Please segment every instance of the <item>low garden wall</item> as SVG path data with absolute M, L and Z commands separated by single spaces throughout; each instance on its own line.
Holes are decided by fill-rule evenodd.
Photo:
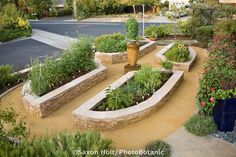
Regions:
M 173 69 L 176 70 L 186 71 L 189 72 L 190 70 L 194 65 L 196 61 L 197 55 L 195 51 L 190 47 L 188 45 L 188 49 L 190 53 L 190 60 L 186 62 L 180 63 L 181 62 L 176 62 L 172 61 L 173 65 Z M 168 60 L 167 59 L 165 55 L 164 56 L 165 52 L 166 52 L 170 49 L 171 49 L 174 44 L 175 43 L 172 43 L 170 44 L 157 53 L 156 52 L 156 57 L 158 61 L 159 62 Z
M 98 105 L 106 98 L 107 94 L 107 89 L 105 89 L 89 100 L 83 104 L 73 112 L 74 124 L 83 129 L 92 129 L 102 131 L 112 130 L 118 128 L 122 127 L 140 120 L 154 112 L 163 105 L 168 98 L 171 94 L 180 84 L 183 79 L 184 72 L 180 71 L 173 71 L 173 75 L 169 78 L 167 82 L 149 98 L 147 100 L 142 102 L 137 105 L 128 108 L 112 111 L 93 111 L 92 109 Z M 133 77 L 135 72 L 129 72 L 111 85 L 110 84 L 109 89 L 115 89 L 119 87 Z
M 102 62 L 111 64 L 120 63 L 124 62 L 128 60 L 127 53 L 128 52 L 124 52 L 110 53 L 96 52 L 95 55 L 95 57 L 101 60 Z M 148 43 L 140 47 L 139 54 L 139 58 L 150 52 L 155 49 L 157 45 L 156 46 L 156 41 L 148 41 Z
M 76 96 L 81 94 L 90 88 L 106 78 L 106 68 L 102 65 L 100 61 L 96 61 L 97 65 L 97 69 L 93 70 L 90 72 L 84 75 L 79 77 L 68 83 L 50 92 L 40 97 L 36 96 L 37 95 L 32 94 L 30 87 L 30 81 L 26 82 L 23 87 L 22 92 L 22 97 L 24 106 L 27 111 L 37 116 L 42 118 L 46 116 L 50 113 L 69 101 Z

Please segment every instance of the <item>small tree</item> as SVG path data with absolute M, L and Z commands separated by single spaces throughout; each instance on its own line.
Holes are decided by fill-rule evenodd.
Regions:
M 170 10 L 171 12 L 168 16 L 169 19 L 173 22 L 174 28 L 174 35 L 176 40 L 177 26 L 178 21 L 179 23 L 178 19 L 180 18 L 181 13 L 182 13 L 186 11 L 184 7 L 177 7 L 176 5 L 172 5 Z
M 133 17 L 132 17 L 128 19 L 125 25 L 126 25 L 126 35 L 127 39 L 132 40 L 136 40 L 138 36 L 139 29 L 138 26 L 139 28 L 138 21 Z

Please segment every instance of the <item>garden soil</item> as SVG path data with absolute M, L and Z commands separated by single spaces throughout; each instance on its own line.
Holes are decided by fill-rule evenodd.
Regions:
M 197 62 L 190 72 L 184 73 L 184 80 L 180 86 L 176 89 L 169 99 L 159 110 L 148 117 L 140 121 L 122 128 L 113 131 L 101 132 L 102 136 L 112 139 L 118 149 L 139 149 L 144 147 L 146 143 L 159 139 L 163 139 L 183 126 L 183 125 L 193 114 L 197 112 L 196 97 L 198 82 L 202 67 L 207 58 L 207 53 L 204 49 L 193 47 L 197 54 Z M 76 126 L 73 125 L 72 112 L 74 110 L 86 101 L 108 86 L 124 74 L 124 67 L 125 63 L 110 65 L 105 65 L 108 69 L 108 75 L 107 79 L 98 84 L 86 92 L 72 100 L 71 102 L 66 104 L 45 118 L 41 119 L 26 112 L 22 103 L 21 94 L 22 86 L 14 90 L 2 98 L 2 106 L 7 107 L 12 106 L 16 112 L 25 117 L 27 124 L 30 129 L 30 138 L 34 137 L 39 137 L 42 135 L 56 133 L 66 130 L 70 132 L 75 132 L 79 130 Z M 156 49 L 138 60 L 138 63 L 143 64 L 149 64 L 155 67 L 159 66 L 156 61 L 155 57 L 155 53 L 159 51 L 164 47 L 158 46 Z

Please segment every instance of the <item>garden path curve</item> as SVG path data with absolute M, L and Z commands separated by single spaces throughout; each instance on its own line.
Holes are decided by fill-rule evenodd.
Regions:
M 184 80 L 182 84 L 175 91 L 159 111 L 140 121 L 123 128 L 112 131 L 102 132 L 102 135 L 112 139 L 117 147 L 117 148 L 136 149 L 142 148 L 148 142 L 158 139 L 163 139 L 182 127 L 185 122 L 197 111 L 196 100 L 195 98 L 198 85 L 198 81 L 202 66 L 207 57 L 207 52 L 201 48 L 193 47 L 197 54 L 197 61 L 191 72 L 185 73 Z M 105 65 L 108 70 L 108 78 L 81 95 L 77 97 L 70 102 L 51 114 L 47 118 L 42 119 L 35 117 L 27 113 L 23 107 L 21 95 L 22 86 L 12 91 L 2 99 L 2 104 L 5 106 L 9 106 L 9 104 L 13 104 L 13 108 L 22 115 L 24 116 L 27 123 L 30 128 L 31 133 L 31 137 L 49 133 L 62 131 L 66 129 L 71 132 L 75 132 L 79 129 L 73 125 L 72 115 L 72 111 L 79 107 L 82 104 L 103 89 L 112 83 L 123 75 L 123 68 L 126 63 L 119 63 L 121 64 Z M 155 57 L 155 53 L 163 48 L 163 46 L 158 46 L 155 50 L 141 58 L 137 61 L 142 64 L 149 64 L 153 66 L 158 66 Z

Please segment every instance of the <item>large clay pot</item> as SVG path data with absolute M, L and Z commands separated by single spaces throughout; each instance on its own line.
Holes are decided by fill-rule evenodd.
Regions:
M 139 46 L 140 47 L 138 43 L 135 41 L 132 41 L 128 42 L 127 48 L 127 52 L 129 64 L 130 66 L 134 66 L 138 63 L 137 62 L 139 50 Z

